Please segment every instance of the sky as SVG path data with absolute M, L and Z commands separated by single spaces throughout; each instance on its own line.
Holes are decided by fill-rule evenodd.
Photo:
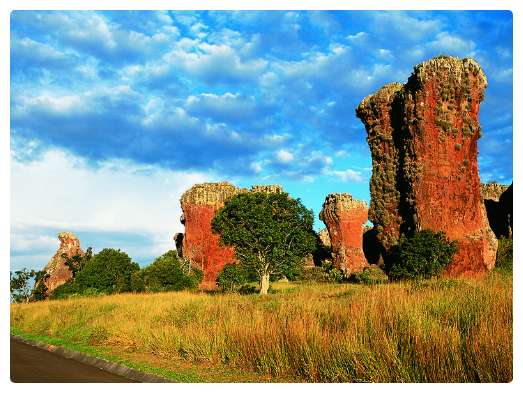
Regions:
M 389 82 L 405 82 L 416 64 L 442 54 L 474 58 L 483 66 L 489 85 L 479 114 L 484 136 L 479 141 L 479 164 L 481 181 L 513 182 L 512 13 L 503 11 L 333 11 L 198 11 L 129 11 L 71 12 L 15 11 L 11 14 L 11 98 L 11 269 L 43 268 L 58 247 L 57 232 L 72 231 L 79 236 L 83 249 L 91 245 L 96 253 L 106 247 L 120 248 L 143 266 L 175 246 L 172 236 L 181 231 L 179 197 L 196 182 L 229 181 L 240 187 L 278 183 L 315 213 L 315 229 L 324 227 L 317 215 L 328 192 L 347 192 L 368 202 L 371 161 L 364 125 L 355 116 L 355 107 L 367 95 Z

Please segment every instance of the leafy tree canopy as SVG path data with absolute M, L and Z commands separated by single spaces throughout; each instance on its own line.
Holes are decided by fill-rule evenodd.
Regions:
M 139 265 L 131 260 L 131 258 L 123 251 L 107 248 L 101 251 L 90 259 L 81 270 L 77 272 L 74 281 L 75 285 L 82 291 L 88 288 L 91 288 L 101 292 L 107 293 L 124 292 L 130 290 L 131 277 L 132 273 L 139 270 Z
M 220 234 L 220 240 L 223 245 L 234 246 L 237 258 L 246 270 L 255 272 L 260 281 L 260 293 L 267 293 L 270 276 L 280 276 L 284 275 L 291 278 L 300 274 L 303 269 L 304 257 L 315 250 L 315 240 L 312 229 L 313 221 L 313 214 L 311 210 L 306 209 L 300 201 L 289 197 L 288 193 L 276 193 L 250 192 L 236 195 L 230 198 L 216 215 L 212 223 L 213 232 Z
M 175 250 L 171 250 L 156 259 L 153 263 L 134 275 L 132 279 L 132 289 L 136 291 L 144 290 L 156 292 L 157 291 L 173 291 L 187 289 L 193 289 L 197 287 L 203 278 L 203 273 L 199 270 L 191 267 L 189 262 L 179 257 Z

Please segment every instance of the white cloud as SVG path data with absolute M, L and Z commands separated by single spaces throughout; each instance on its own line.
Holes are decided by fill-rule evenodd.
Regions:
M 179 198 L 184 191 L 196 183 L 210 180 L 207 175 L 194 172 L 180 172 L 135 165 L 120 161 L 107 162 L 96 169 L 86 166 L 84 161 L 63 152 L 55 150 L 46 153 L 41 160 L 26 163 L 12 160 L 11 167 L 11 209 L 12 253 L 29 253 L 31 247 L 36 253 L 43 248 L 52 252 L 47 259 L 54 253 L 58 244 L 54 237 L 56 232 L 60 230 L 100 232 L 113 232 L 134 234 L 150 238 L 152 245 L 150 250 L 139 250 L 131 244 L 121 244 L 122 249 L 134 252 L 134 256 L 152 253 L 151 256 L 159 256 L 158 250 L 166 251 L 174 247 L 172 237 L 175 232 L 183 232 L 183 227 L 179 220 L 181 213 Z M 51 228 L 54 232 L 42 233 L 41 228 Z
M 358 182 L 362 182 L 363 178 L 361 174 L 357 171 L 351 169 L 347 169 L 342 171 L 336 170 L 332 170 L 327 173 L 329 174 L 338 177 L 341 181 L 346 182 L 351 181 Z
M 275 157 L 278 162 L 283 163 L 289 163 L 293 161 L 294 159 L 294 155 L 290 152 L 289 151 L 284 149 L 280 149 L 276 154 Z
M 460 54 L 469 52 L 473 51 L 475 47 L 475 43 L 472 41 L 464 39 L 456 35 L 453 35 L 445 31 L 436 34 L 436 39 L 430 42 L 427 46 L 432 49 L 440 52 L 446 54 Z
M 261 163 L 257 162 L 254 162 L 250 164 L 250 166 L 251 170 L 256 174 L 257 174 L 261 173 L 263 168 Z

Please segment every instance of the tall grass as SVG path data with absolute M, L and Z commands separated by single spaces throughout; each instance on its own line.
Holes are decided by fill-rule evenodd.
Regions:
M 505 382 L 512 380 L 512 283 L 495 274 L 485 280 L 473 281 L 427 281 L 417 285 L 403 283 L 369 286 L 350 284 L 314 284 L 290 285 L 287 291 L 264 296 L 255 295 L 243 296 L 235 294 L 217 295 L 184 292 L 151 294 L 128 294 L 11 305 L 11 325 L 26 332 L 56 337 L 95 346 L 106 346 L 150 354 L 167 359 L 182 359 L 195 364 L 202 362 L 229 365 L 236 369 L 297 381 L 332 382 Z

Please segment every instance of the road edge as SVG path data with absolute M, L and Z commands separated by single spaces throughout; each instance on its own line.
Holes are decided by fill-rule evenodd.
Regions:
M 46 351 L 51 352 L 68 359 L 72 359 L 77 361 L 132 380 L 137 382 L 152 383 L 172 383 L 176 381 L 161 377 L 134 369 L 118 363 L 112 362 L 102 359 L 80 352 L 68 349 L 63 347 L 31 340 L 12 334 L 10 336 L 16 341 L 42 349 Z

